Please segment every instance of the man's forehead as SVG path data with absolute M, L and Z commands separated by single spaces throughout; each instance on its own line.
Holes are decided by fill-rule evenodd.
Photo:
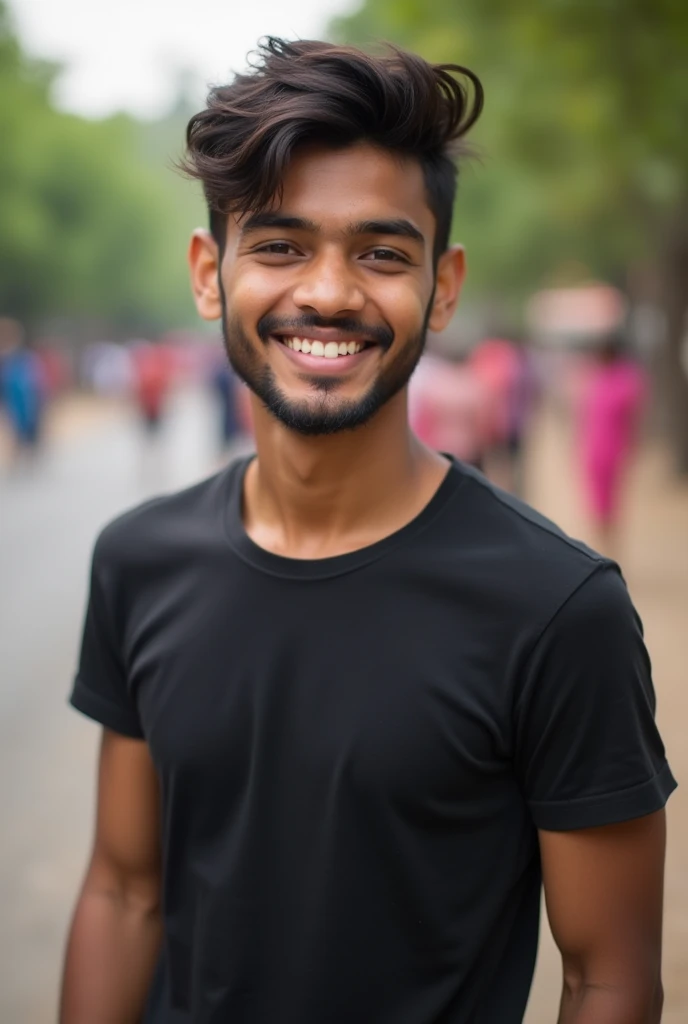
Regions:
M 282 181 L 280 194 L 265 212 L 287 218 L 300 219 L 313 228 L 338 225 L 344 230 L 348 225 L 380 221 L 408 221 L 424 236 L 434 229 L 434 218 L 428 204 L 422 169 L 417 161 L 405 158 L 370 145 L 361 143 L 342 149 L 310 146 L 300 149 L 289 164 Z M 234 219 L 240 231 L 256 220 L 256 213 L 238 214 Z
M 301 197 L 322 187 L 335 188 L 339 192 L 363 199 L 369 195 L 380 201 L 392 196 L 396 201 L 402 195 L 407 202 L 424 202 L 424 178 L 418 161 L 367 143 L 357 143 L 344 148 L 336 148 L 321 146 L 304 146 L 297 150 L 285 171 L 282 181 L 282 194 L 284 199 Z

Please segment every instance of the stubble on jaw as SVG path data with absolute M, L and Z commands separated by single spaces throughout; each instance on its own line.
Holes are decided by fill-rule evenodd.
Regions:
M 225 292 L 221 286 L 223 340 L 230 364 L 235 372 L 264 405 L 273 416 L 287 428 L 305 436 L 323 436 L 356 429 L 368 423 L 384 405 L 406 386 L 424 350 L 434 293 L 430 298 L 419 334 L 409 340 L 395 361 L 381 373 L 362 397 L 357 400 L 343 399 L 337 403 L 334 397 L 343 378 L 305 374 L 301 377 L 309 386 L 312 393 L 310 398 L 297 402 L 289 399 L 280 388 L 273 370 L 260 362 L 259 354 L 246 335 L 238 319 L 228 317 Z M 394 342 L 390 333 L 389 346 Z

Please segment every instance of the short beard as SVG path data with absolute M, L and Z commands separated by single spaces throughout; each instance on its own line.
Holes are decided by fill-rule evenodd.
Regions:
M 431 298 L 419 333 L 407 342 L 403 350 L 392 364 L 378 376 L 366 393 L 359 400 L 331 400 L 339 384 L 338 378 L 313 376 L 310 381 L 313 391 L 312 400 L 296 402 L 289 399 L 280 388 L 271 369 L 260 362 L 256 351 L 236 318 L 228 319 L 224 291 L 222 291 L 222 327 L 225 346 L 230 364 L 237 375 L 259 399 L 270 413 L 288 429 L 305 436 L 323 436 L 356 429 L 368 423 L 382 407 L 406 386 L 424 351 L 432 302 Z

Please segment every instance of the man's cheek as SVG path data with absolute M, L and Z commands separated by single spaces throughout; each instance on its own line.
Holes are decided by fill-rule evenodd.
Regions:
M 379 304 L 382 313 L 389 312 L 390 323 L 395 324 L 413 326 L 423 321 L 429 297 L 422 294 L 420 289 L 412 288 L 400 281 L 396 286 L 390 283 L 383 300 L 381 296 Z

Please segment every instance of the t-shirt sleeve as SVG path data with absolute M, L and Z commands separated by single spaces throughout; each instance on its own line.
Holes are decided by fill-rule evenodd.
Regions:
M 655 720 L 655 700 L 649 656 L 643 641 L 642 627 L 620 574 L 611 564 L 603 563 L 568 599 L 541 634 L 531 654 L 515 706 L 516 767 L 536 827 L 546 830 L 567 830 L 611 824 L 643 816 L 662 808 L 675 786 Z
M 101 538 L 96 545 L 92 563 L 90 589 L 83 631 L 78 669 L 70 699 L 72 706 L 113 731 L 139 739 L 143 734 L 136 705 L 129 688 L 121 641 L 116 624 L 117 572 L 106 552 Z

